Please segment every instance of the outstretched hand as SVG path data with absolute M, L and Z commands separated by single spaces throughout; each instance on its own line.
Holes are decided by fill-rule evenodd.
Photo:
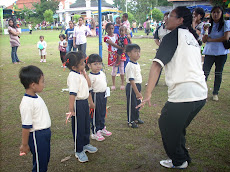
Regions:
M 142 101 L 137 107 L 136 105 L 136 109 L 139 108 L 141 108 L 138 110 L 141 110 L 144 106 L 146 103 L 147 102 L 150 108 L 151 104 L 151 100 L 150 102 L 151 96 L 147 98 L 146 98 L 143 100 Z

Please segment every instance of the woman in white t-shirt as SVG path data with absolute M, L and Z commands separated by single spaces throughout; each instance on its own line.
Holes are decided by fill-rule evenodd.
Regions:
M 84 20 L 83 17 L 80 17 L 78 21 L 79 25 L 74 28 L 73 39 L 73 44 L 74 48 L 76 48 L 79 50 L 77 51 L 82 51 L 85 55 L 86 57 L 86 44 L 87 40 L 86 39 L 86 35 L 92 35 L 92 31 L 91 33 L 90 28 L 84 25 L 83 24 Z
M 150 71 L 148 83 L 143 102 L 137 107 L 143 107 L 146 102 L 150 105 L 151 94 L 159 75 L 161 68 L 165 66 L 165 80 L 168 87 L 168 100 L 163 108 L 161 112 L 161 116 L 159 120 L 159 126 L 164 147 L 169 159 L 160 161 L 161 165 L 167 168 L 187 168 L 191 160 L 191 159 L 185 146 L 185 139 L 186 129 L 193 119 L 205 104 L 207 96 L 207 87 L 203 70 L 202 69 L 200 48 L 197 40 L 198 36 L 191 26 L 192 22 L 192 14 L 188 8 L 179 6 L 170 13 L 166 26 L 171 32 L 164 36 L 156 56 L 153 61 Z

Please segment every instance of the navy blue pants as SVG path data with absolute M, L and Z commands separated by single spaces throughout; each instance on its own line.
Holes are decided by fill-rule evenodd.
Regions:
M 33 167 L 32 172 L 46 172 L 47 170 L 50 157 L 50 148 L 51 132 L 50 128 L 47 129 L 35 131 L 30 133 L 29 138 L 29 144 L 30 150 L 33 155 Z
M 161 115 L 159 119 L 159 126 L 161 133 L 164 148 L 168 157 L 173 160 L 172 161 L 174 166 L 179 166 L 183 164 L 186 160 L 189 164 L 191 161 L 191 159 L 189 155 L 188 151 L 185 146 L 186 141 L 185 137 L 186 133 L 186 129 L 194 118 L 202 108 L 205 104 L 206 100 L 201 100 L 202 101 L 176 103 L 168 102 L 167 101 L 161 112 Z
M 214 56 L 209 55 L 205 55 L 203 67 L 204 75 L 205 73 L 206 80 L 206 82 L 209 75 L 211 69 L 214 63 L 215 63 L 215 77 L 214 84 L 213 95 L 217 95 L 219 91 L 222 80 L 222 74 L 225 63 L 227 59 L 227 53 L 226 55 Z
M 128 123 L 129 123 L 138 119 L 139 119 L 139 109 L 140 108 L 136 109 L 136 106 L 140 104 L 142 102 L 139 100 L 137 100 L 136 95 L 134 91 L 131 87 L 131 85 L 129 82 L 126 86 L 126 90 L 127 104 L 127 113 Z M 141 84 L 136 83 L 137 88 L 140 93 L 141 91 Z
M 95 119 L 91 118 L 92 128 L 92 133 L 96 133 L 98 130 L 102 130 L 105 126 L 105 120 L 106 110 L 107 98 L 105 98 L 105 92 L 97 93 L 92 92 L 92 98 L 95 105 Z M 96 127 L 95 129 L 93 128 Z M 96 104 L 95 102 L 96 100 Z
M 89 141 L 90 131 L 90 125 L 89 108 L 88 101 L 87 99 L 85 100 L 76 100 L 76 107 L 75 111 L 76 117 L 74 116 L 72 116 L 72 131 L 75 144 L 75 152 L 77 152 L 79 153 L 83 151 L 83 146 L 89 144 L 90 140 Z

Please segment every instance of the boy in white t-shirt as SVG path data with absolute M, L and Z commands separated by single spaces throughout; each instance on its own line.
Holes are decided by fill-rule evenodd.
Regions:
M 50 129 L 51 125 L 51 121 L 47 107 L 45 103 L 41 97 L 36 94 L 42 92 L 44 85 L 44 76 L 42 71 L 38 67 L 30 65 L 31 66 L 24 67 L 20 70 L 19 77 L 21 82 L 25 88 L 26 92 L 22 99 L 20 106 L 20 110 L 22 123 L 22 143 L 20 147 L 20 155 L 25 155 L 31 151 L 33 155 L 33 167 L 32 171 L 47 171 L 47 169 L 50 157 L 50 145 L 51 133 Z
M 127 65 L 125 69 L 126 71 L 126 83 L 127 81 L 126 89 L 127 105 L 127 109 L 128 125 L 132 127 L 133 128 L 138 128 L 138 124 L 142 124 L 144 123 L 139 117 L 139 109 L 135 109 L 137 108 L 135 107 L 141 103 L 141 99 L 143 98 L 141 92 L 141 87 L 142 79 L 140 66 L 138 62 L 137 62 L 140 57 L 140 49 L 139 45 L 135 44 L 129 44 L 128 46 L 127 44 L 126 52 L 127 54 L 130 58 L 130 60 Z

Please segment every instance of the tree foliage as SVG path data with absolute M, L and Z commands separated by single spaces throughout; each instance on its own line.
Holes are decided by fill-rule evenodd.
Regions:
M 81 17 L 81 15 L 75 14 L 73 17 L 75 22 L 77 23 L 79 18 Z
M 152 10 L 151 10 L 149 14 L 151 17 L 152 19 L 158 21 L 163 20 L 163 17 L 164 15 L 159 9 L 155 8 Z M 152 13 L 152 17 L 151 15 L 151 11 Z
M 46 10 L 43 15 L 45 20 L 46 21 L 51 22 L 49 23 L 53 22 L 53 12 L 50 8 L 49 10 Z
M 158 6 L 169 6 L 173 5 L 166 0 L 129 0 L 127 6 L 127 11 L 133 14 L 135 19 L 137 20 L 137 22 L 143 23 L 146 19 L 150 13 L 151 10 Z M 114 0 L 114 5 L 120 9 L 118 10 L 126 11 L 126 0 Z

